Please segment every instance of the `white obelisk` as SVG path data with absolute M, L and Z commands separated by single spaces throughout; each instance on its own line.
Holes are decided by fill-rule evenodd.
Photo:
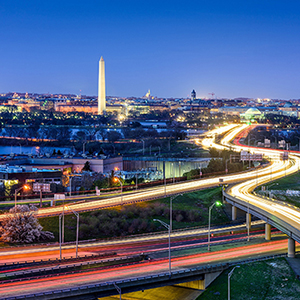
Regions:
M 105 81 L 105 63 L 103 58 L 101 55 L 101 58 L 99 62 L 99 69 L 98 88 L 98 115 L 104 114 L 106 110 L 106 100 Z

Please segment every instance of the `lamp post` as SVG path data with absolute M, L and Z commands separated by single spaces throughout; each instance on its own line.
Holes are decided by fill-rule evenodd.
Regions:
M 268 196 L 270 199 L 270 193 L 269 188 L 273 186 L 274 185 L 278 185 L 278 183 L 272 183 L 271 185 L 267 186 Z
M 229 272 L 228 277 L 228 300 L 230 300 L 230 279 L 232 275 L 234 270 L 236 269 L 234 268 L 238 268 L 241 266 L 236 266 Z
M 227 162 L 231 159 L 226 159 L 225 168 L 226 168 L 225 171 L 226 175 L 228 173 Z
M 212 208 L 216 205 L 218 206 L 222 205 L 221 202 L 218 201 L 214 203 L 209 207 L 209 219 L 208 234 L 208 251 L 210 251 L 210 235 L 211 219 L 211 212 Z
M 174 199 L 179 196 L 181 196 L 184 194 L 176 194 L 178 195 L 171 196 L 170 199 L 170 231 L 172 231 L 172 204 Z
M 172 171 L 173 175 L 173 185 L 175 182 L 175 169 L 174 162 L 172 162 L 172 166 L 173 172 Z
M 143 156 L 144 154 L 145 146 L 145 142 L 146 141 L 142 140 L 143 144 Z
M 138 172 L 136 172 L 136 192 L 138 189 Z
M 166 174 L 165 165 L 165 161 L 164 164 L 164 193 L 166 198 L 167 193 L 166 188 Z
M 62 260 L 62 239 L 61 224 L 62 214 L 60 214 L 59 217 L 59 237 L 60 253 L 60 260 Z
M 277 149 L 277 136 L 274 136 L 275 142 L 275 149 Z
M 121 186 L 121 205 L 123 205 L 123 183 L 121 181 L 118 177 L 114 177 L 114 181 L 116 182 L 120 181 L 119 182 Z
M 70 209 L 77 218 L 77 222 L 76 235 L 76 258 L 78 258 L 78 246 L 79 230 L 79 214 L 70 207 L 66 205 L 65 207 L 66 209 Z
M 299 139 L 298 140 L 298 151 L 300 151 L 300 137 L 295 136 L 295 138 Z
M 83 156 L 85 153 L 85 146 L 86 142 L 83 142 Z
M 250 211 L 249 205 L 250 207 L 249 199 L 248 201 L 248 205 L 247 212 L 248 216 L 247 225 L 247 240 L 249 243 L 250 239 L 250 216 L 249 209 Z
M 25 185 L 15 190 L 15 208 L 17 205 L 17 193 L 23 189 L 23 187 L 26 191 L 27 190 L 31 188 L 27 185 Z
M 63 244 L 64 242 L 64 214 L 65 216 L 64 212 L 65 208 L 64 201 L 63 199 L 63 205 L 62 220 L 62 237 L 61 240 Z
M 120 299 L 119 297 L 120 300 L 121 300 L 121 288 L 117 286 L 115 282 L 114 283 L 113 282 L 114 286 L 119 294 Z
M 163 225 L 164 227 L 168 229 L 169 237 L 169 275 L 171 278 L 171 251 L 170 236 L 170 232 L 171 228 L 170 225 L 169 225 L 166 223 L 158 219 L 153 219 L 153 221 L 157 221 Z
M 69 179 L 70 183 L 70 196 L 71 198 L 72 190 L 72 178 L 70 175 Z

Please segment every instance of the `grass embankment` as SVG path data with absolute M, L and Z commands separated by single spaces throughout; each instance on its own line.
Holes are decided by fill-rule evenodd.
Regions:
M 300 174 L 298 171 L 298 173 L 284 177 L 275 181 L 265 185 L 266 189 L 266 191 L 262 191 L 260 187 L 255 190 L 257 194 L 268 196 L 268 189 L 271 193 L 273 198 L 282 201 L 289 203 L 295 206 L 300 207 L 300 197 L 296 195 L 295 196 L 291 195 L 289 195 L 285 192 L 288 190 L 300 191 Z
M 270 260 L 240 265 L 240 268 L 235 269 L 231 278 L 231 299 L 237 299 L 241 300 L 246 299 L 258 300 L 267 299 L 280 299 L 284 300 L 291 299 L 299 299 L 300 287 L 300 282 L 295 278 L 295 274 L 288 264 L 285 258 L 279 258 Z M 199 296 L 196 300 L 208 300 L 212 299 L 217 300 L 222 300 L 227 299 L 228 287 L 228 273 L 233 269 L 231 268 L 222 273 L 207 289 L 204 293 Z
M 145 202 L 134 205 L 126 205 L 114 208 L 84 213 L 80 213 L 80 239 L 108 238 L 121 237 L 129 235 L 167 230 L 159 223 L 152 220 L 157 218 L 169 224 L 169 197 L 167 198 Z M 208 223 L 208 208 L 214 202 L 221 199 L 221 187 L 201 191 L 189 193 L 176 197 L 173 201 L 173 230 L 184 228 L 207 225 Z M 65 241 L 75 241 L 76 217 L 73 215 L 65 215 Z M 58 217 L 39 218 L 40 224 L 47 230 L 54 233 L 56 242 L 58 239 Z M 212 212 L 212 224 L 221 224 L 229 221 L 228 217 L 222 207 L 215 207 Z

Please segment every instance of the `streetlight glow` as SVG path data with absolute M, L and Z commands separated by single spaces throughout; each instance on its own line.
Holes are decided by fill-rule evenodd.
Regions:
M 220 201 L 216 201 L 216 202 L 212 204 L 209 208 L 209 218 L 208 233 L 208 251 L 210 251 L 210 235 L 211 219 L 211 212 L 212 208 L 216 205 L 216 206 L 220 206 L 223 204 Z
M 118 182 L 118 180 L 121 186 L 121 205 L 123 205 L 123 184 L 121 180 L 119 179 L 121 178 L 115 177 L 113 179 L 114 182 Z
M 29 185 L 25 185 L 15 190 L 15 208 L 17 205 L 17 193 L 23 189 L 28 190 L 30 189 L 30 186 Z

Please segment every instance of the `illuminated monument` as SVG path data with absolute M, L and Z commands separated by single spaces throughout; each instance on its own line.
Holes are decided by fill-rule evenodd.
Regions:
M 106 110 L 106 101 L 105 82 L 105 63 L 103 58 L 102 56 L 99 62 L 99 69 L 98 88 L 98 114 L 104 114 Z

